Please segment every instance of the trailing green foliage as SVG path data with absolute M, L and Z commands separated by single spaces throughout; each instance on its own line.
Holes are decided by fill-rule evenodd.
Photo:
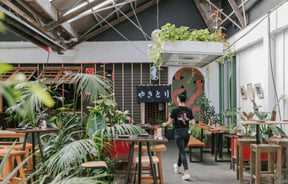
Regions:
M 209 29 L 190 30 L 189 27 L 184 26 L 176 27 L 175 24 L 168 23 L 161 27 L 160 31 L 155 32 L 155 35 L 153 39 L 153 43 L 149 45 L 149 50 L 148 55 L 150 59 L 154 61 L 155 64 L 159 67 L 161 66 L 162 62 L 161 54 L 162 48 L 163 43 L 166 41 L 199 41 L 212 42 L 210 41 L 219 42 L 223 42 L 226 47 L 230 45 L 229 44 L 225 39 L 225 34 L 223 34 L 221 30 L 217 29 L 214 33 L 210 33 Z M 226 53 L 226 57 L 228 58 L 232 58 L 234 56 L 231 50 L 227 49 Z M 224 58 L 221 58 L 217 61 L 222 64 L 224 63 Z

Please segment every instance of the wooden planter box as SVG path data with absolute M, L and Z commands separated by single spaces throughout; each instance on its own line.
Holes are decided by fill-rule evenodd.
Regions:
M 129 155 L 130 143 L 124 142 L 116 142 L 118 141 L 114 142 L 113 140 L 110 141 L 111 147 L 107 153 L 109 153 L 109 157 L 112 159 L 128 160 Z
M 246 139 L 250 137 L 245 137 L 231 136 L 231 158 L 232 160 L 234 156 L 236 157 L 237 146 L 236 143 L 236 139 Z M 246 161 L 250 161 L 250 147 L 243 147 L 243 160 Z M 267 161 L 268 159 L 268 153 L 262 153 L 261 156 L 261 160 L 263 161 Z

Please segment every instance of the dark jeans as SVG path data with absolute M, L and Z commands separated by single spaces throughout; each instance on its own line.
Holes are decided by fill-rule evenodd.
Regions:
M 188 170 L 188 166 L 187 162 L 185 149 L 188 143 L 190 136 L 189 132 L 188 134 L 189 129 L 187 128 L 183 128 L 179 129 L 175 129 L 174 134 L 176 142 L 176 144 L 178 148 L 179 152 L 177 165 L 180 167 L 183 162 L 184 170 Z

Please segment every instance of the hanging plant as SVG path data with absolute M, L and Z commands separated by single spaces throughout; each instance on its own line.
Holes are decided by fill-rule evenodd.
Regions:
M 148 46 L 149 48 L 148 55 L 150 59 L 154 61 L 155 64 L 159 67 L 162 65 L 163 61 L 161 57 L 162 46 L 165 41 L 193 41 L 216 42 L 221 42 L 225 45 L 224 46 L 229 48 L 229 42 L 225 40 L 226 35 L 221 31 L 225 28 L 217 26 L 219 25 L 219 22 L 223 21 L 221 20 L 223 19 L 219 18 L 220 10 L 216 10 L 211 16 L 213 17 L 214 27 L 215 30 L 212 34 L 208 29 L 190 30 L 189 27 L 185 27 L 187 26 L 176 27 L 175 24 L 168 23 L 161 27 L 161 29 L 159 30 L 154 31 L 152 34 L 153 43 Z M 217 58 L 217 62 L 223 64 L 226 57 L 228 58 L 232 58 L 234 56 L 231 50 L 227 49 L 224 57 Z

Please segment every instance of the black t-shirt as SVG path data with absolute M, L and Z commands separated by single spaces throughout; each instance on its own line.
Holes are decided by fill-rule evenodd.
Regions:
M 182 128 L 188 128 L 189 126 L 189 121 L 193 119 L 194 119 L 194 117 L 191 109 L 187 107 L 181 106 L 176 106 L 178 107 L 174 107 L 171 112 L 170 117 L 171 118 L 174 120 L 173 123 L 173 125 L 175 129 Z

